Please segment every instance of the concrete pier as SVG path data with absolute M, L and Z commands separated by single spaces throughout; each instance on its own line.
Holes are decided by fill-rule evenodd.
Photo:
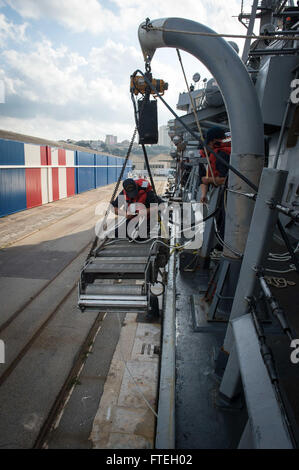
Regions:
M 111 371 L 115 365 L 116 355 L 120 348 L 119 337 L 125 336 L 129 325 L 134 334 L 131 339 L 131 352 L 124 347 L 125 357 L 140 388 L 148 395 L 147 382 L 150 383 L 148 400 L 155 406 L 158 355 L 154 353 L 154 345 L 159 344 L 160 326 L 140 324 L 129 314 L 121 327 L 117 317 L 96 311 L 83 314 L 77 309 L 77 284 L 82 266 L 95 236 L 94 227 L 99 218 L 94 212 L 98 202 L 109 202 L 114 184 L 0 219 L 0 292 L 1 298 L 0 337 L 5 347 L 5 364 L 0 363 L 0 448 L 84 448 L 99 447 L 104 438 L 95 431 L 101 412 L 100 400 L 109 401 L 104 392 L 111 384 Z M 123 360 L 118 358 L 123 369 L 123 386 L 116 397 L 111 397 L 111 411 L 116 399 L 115 418 L 109 439 L 105 441 L 108 448 L 150 448 L 154 441 L 154 415 L 138 403 L 139 397 L 135 397 L 136 391 Z M 140 423 L 137 435 L 133 429 L 139 415 L 150 424 L 144 434 Z M 157 181 L 157 191 L 162 194 L 166 181 Z M 125 317 L 123 313 L 120 317 L 121 324 Z M 153 368 L 148 376 L 148 366 Z

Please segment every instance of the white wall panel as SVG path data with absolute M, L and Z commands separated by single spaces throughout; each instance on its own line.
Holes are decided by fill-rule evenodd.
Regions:
M 61 199 L 67 197 L 67 187 L 66 172 L 66 168 L 59 168 L 59 199 Z
M 39 166 L 41 165 L 41 161 L 40 146 L 25 143 L 24 146 L 25 162 L 25 166 L 30 167 Z

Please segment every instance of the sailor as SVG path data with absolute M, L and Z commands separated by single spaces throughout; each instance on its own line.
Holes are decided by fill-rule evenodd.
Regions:
M 208 166 L 207 176 L 203 176 L 203 172 L 198 171 L 201 175 L 201 198 L 200 202 L 205 203 L 207 200 L 207 192 L 210 183 L 216 186 L 221 186 L 227 183 L 228 167 L 222 162 L 210 151 L 209 156 L 211 170 Z M 206 138 L 207 145 L 218 155 L 220 156 L 229 163 L 231 151 L 231 142 L 226 137 L 224 130 L 218 126 L 214 126 L 208 130 Z M 224 240 L 225 228 L 225 206 L 224 201 L 225 195 L 223 194 L 219 201 L 219 210 L 216 219 L 216 224 L 218 228 L 218 233 L 223 241 Z M 216 251 L 221 251 L 222 247 L 219 243 L 215 246 Z M 201 156 L 205 157 L 205 152 L 201 150 Z
M 134 218 L 138 215 L 143 217 L 145 219 L 147 236 L 149 233 L 150 224 L 148 222 L 152 212 L 158 212 L 157 204 L 164 202 L 161 198 L 154 193 L 151 185 L 148 180 L 141 178 L 135 180 L 130 178 L 123 181 L 123 190 L 112 204 L 115 214 L 125 216 L 127 220 L 127 227 L 130 220 Z M 155 206 L 151 205 L 155 204 Z
M 211 168 L 209 166 L 205 177 L 204 174 L 203 164 L 200 164 L 199 172 L 201 179 L 201 191 L 202 193 L 201 202 L 207 202 L 207 197 L 208 185 L 211 184 L 218 186 L 225 184 L 228 172 L 228 167 L 218 159 L 216 157 L 211 151 L 208 155 Z M 226 139 L 226 135 L 223 129 L 217 126 L 214 126 L 207 131 L 206 141 L 207 145 L 217 154 L 229 163 L 231 151 L 231 142 Z M 200 150 L 201 157 L 206 157 L 204 150 Z

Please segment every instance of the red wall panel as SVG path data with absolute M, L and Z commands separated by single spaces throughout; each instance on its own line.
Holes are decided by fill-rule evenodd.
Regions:
M 73 168 L 67 168 L 66 172 L 67 176 L 67 195 L 68 197 L 74 195 L 75 193 L 75 169 Z
M 47 151 L 47 147 L 40 146 L 42 147 L 40 147 L 41 161 L 41 165 L 48 165 Z
M 58 149 L 58 164 L 61 165 L 65 166 L 66 164 L 66 153 L 64 149 Z
M 26 176 L 26 190 L 27 208 L 31 208 L 42 204 L 42 199 L 41 176 L 41 169 L 35 169 L 37 168 L 29 169 L 28 168 L 25 170 Z

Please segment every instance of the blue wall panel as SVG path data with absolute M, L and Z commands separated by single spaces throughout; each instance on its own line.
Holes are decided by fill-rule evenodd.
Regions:
M 108 157 L 103 155 L 95 155 L 96 159 L 96 165 L 105 165 L 106 167 L 104 168 L 96 168 L 96 187 L 99 187 L 104 186 L 108 184 L 108 172 L 107 168 L 108 161 Z
M 0 139 L 0 166 L 20 166 L 25 168 L 0 169 L 0 217 L 23 210 L 27 209 L 26 192 L 26 181 L 25 158 L 24 143 L 2 139 Z M 90 168 L 75 168 L 75 189 L 76 193 L 81 193 L 99 187 L 116 182 L 120 174 L 124 160 L 123 158 L 103 155 L 97 155 L 87 152 L 75 151 L 74 165 L 86 165 Z M 127 167 L 124 174 L 123 179 L 125 179 L 131 167 Z M 101 168 L 94 168 L 95 165 L 101 165 Z
M 95 188 L 95 168 L 76 168 L 76 192 L 79 193 L 87 191 Z M 76 151 L 76 165 L 89 165 L 94 166 L 95 162 L 95 155 L 86 152 Z
M 0 217 L 9 214 L 26 209 L 27 206 L 26 201 L 26 190 L 25 169 L 0 169 Z M 24 149 L 24 144 L 20 142 L 17 142 L 0 139 L 0 165 L 18 165 L 22 166 L 25 164 Z
M 117 173 L 117 179 L 119 178 L 122 168 L 123 162 L 124 164 L 124 159 L 119 157 L 117 159 L 117 166 L 118 164 Z
M 0 139 L 0 165 L 25 165 L 24 148 L 24 144 L 19 142 L 9 141 Z
M 23 210 L 27 208 L 26 199 L 26 190 L 25 169 L 0 169 L 0 217 L 16 212 Z
M 116 164 L 117 166 L 117 161 L 115 157 L 112 157 L 108 156 L 108 184 L 110 184 L 116 181 L 117 179 L 117 170 L 115 166 Z

